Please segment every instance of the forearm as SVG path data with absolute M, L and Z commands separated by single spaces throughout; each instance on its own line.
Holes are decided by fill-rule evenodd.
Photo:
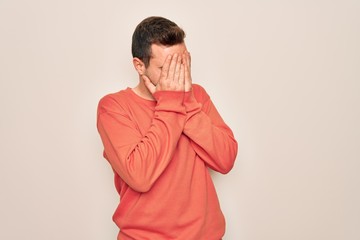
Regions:
M 233 166 L 236 157 L 238 145 L 230 128 L 225 124 L 215 107 L 209 98 L 203 105 L 197 102 L 193 95 L 191 93 L 187 93 L 184 103 L 187 111 L 187 118 L 183 132 L 191 139 L 193 147 L 202 160 L 213 169 L 222 173 L 226 173 L 230 171 Z M 202 109 L 206 109 L 206 113 L 202 110 Z
M 100 135 L 104 145 L 104 149 L 107 159 L 120 177 L 132 188 L 137 191 L 142 192 L 148 191 L 167 166 L 171 160 L 176 147 L 177 142 L 182 132 L 185 120 L 185 110 L 180 101 L 176 101 L 168 100 L 171 93 L 160 93 L 158 105 L 156 106 L 151 125 L 145 135 L 142 135 L 129 119 L 114 113 L 110 112 L 101 113 L 98 118 L 98 127 Z

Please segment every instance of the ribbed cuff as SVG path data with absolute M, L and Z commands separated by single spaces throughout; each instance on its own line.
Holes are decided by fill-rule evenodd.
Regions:
M 186 112 L 185 107 L 183 104 L 184 100 L 184 92 L 180 91 L 159 91 L 155 93 L 154 92 L 153 96 L 157 102 L 157 104 L 155 108 L 156 110 L 169 111 L 184 113 Z
M 190 92 L 185 92 L 184 99 L 184 105 L 187 113 L 195 113 L 200 111 L 202 106 L 202 104 L 197 102 L 196 98 L 194 96 L 193 91 L 188 91 Z

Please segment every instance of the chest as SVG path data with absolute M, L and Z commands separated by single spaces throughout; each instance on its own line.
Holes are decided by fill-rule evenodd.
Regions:
M 155 106 L 133 104 L 129 106 L 128 111 L 128 117 L 133 124 L 136 129 L 141 135 L 141 136 L 145 136 L 153 121 L 154 116 L 155 112 L 154 113 Z

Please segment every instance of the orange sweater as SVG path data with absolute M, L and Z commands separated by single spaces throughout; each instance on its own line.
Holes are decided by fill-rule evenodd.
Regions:
M 98 111 L 97 125 L 104 147 L 104 156 L 109 162 L 115 173 L 115 185 L 120 197 L 120 203 L 113 216 L 114 221 L 120 229 L 118 240 L 126 240 L 130 239 L 143 240 L 147 239 L 152 240 L 172 239 L 181 240 L 220 240 L 225 233 L 225 222 L 208 168 L 225 174 L 232 169 L 237 152 L 237 143 L 230 128 L 223 121 L 204 89 L 198 85 L 193 84 L 193 92 L 160 91 L 154 94 L 155 101 L 146 100 L 137 95 L 129 88 L 103 97 L 99 102 Z

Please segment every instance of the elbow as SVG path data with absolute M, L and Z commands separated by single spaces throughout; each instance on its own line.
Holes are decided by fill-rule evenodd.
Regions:
M 129 184 L 130 188 L 137 192 L 141 193 L 145 193 L 149 191 L 150 191 L 150 190 L 152 186 L 150 185 L 146 185 L 140 184 L 142 185 L 134 184 Z
M 152 176 L 147 174 L 143 171 L 137 170 L 130 168 L 118 165 L 112 165 L 114 170 L 114 171 L 126 185 L 134 191 L 141 193 L 145 193 L 149 191 L 150 191 L 154 184 L 156 179 Z
M 223 160 L 221 161 L 217 161 L 217 164 L 213 165 L 212 169 L 222 174 L 226 174 L 230 172 L 232 169 L 234 165 L 236 157 L 236 155 L 228 155 L 230 156 L 220 158 L 218 158 Z
M 137 192 L 141 193 L 145 193 L 151 190 L 152 186 L 153 188 L 154 181 L 150 181 L 152 180 L 145 178 L 141 178 L 137 177 L 139 178 L 134 178 L 128 181 L 127 182 L 130 188 Z
M 120 175 L 131 189 L 137 192 L 141 193 L 145 193 L 150 191 L 155 183 L 158 176 L 157 176 L 156 172 L 151 166 L 142 164 L 141 162 L 136 159 L 131 158 L 127 158 L 127 165 L 122 165 L 124 166 L 120 169 L 122 170 L 122 174 Z
M 222 173 L 220 174 L 225 174 L 229 173 L 232 169 L 234 165 L 234 161 L 229 161 L 228 163 L 223 165 L 222 167 L 218 169 L 218 172 Z
M 229 173 L 232 169 L 235 163 L 236 157 L 237 157 L 238 145 L 236 141 L 235 141 L 232 148 L 228 150 L 228 154 L 229 153 L 227 157 L 224 161 L 224 163 L 220 169 L 219 170 L 220 173 L 225 174 Z

